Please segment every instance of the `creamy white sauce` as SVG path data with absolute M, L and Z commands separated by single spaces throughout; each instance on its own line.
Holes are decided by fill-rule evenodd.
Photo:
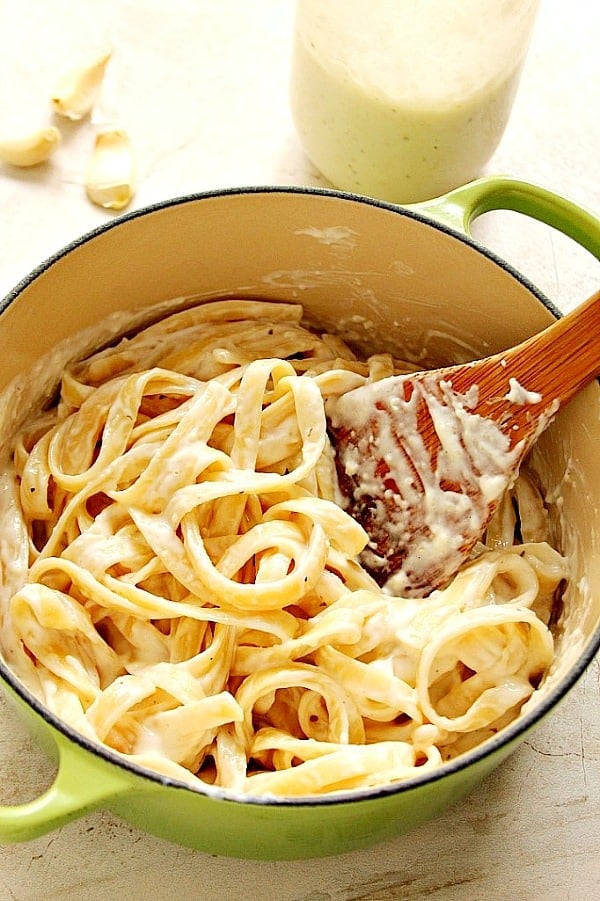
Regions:
M 384 379 L 336 399 L 327 409 L 333 428 L 347 427 L 351 429 L 348 443 L 342 441 L 338 449 L 341 467 L 353 484 L 353 506 L 369 508 L 368 523 L 363 523 L 370 534 L 382 539 L 388 551 L 381 555 L 381 541 L 375 540 L 363 554 L 363 562 L 372 572 L 387 571 L 393 558 L 395 572 L 387 578 L 384 589 L 393 595 L 411 595 L 421 587 L 436 584 L 453 574 L 464 559 L 463 547 L 470 536 L 480 537 L 493 507 L 503 495 L 515 474 L 515 468 L 522 453 L 520 441 L 512 449 L 507 437 L 495 423 L 473 412 L 479 396 L 475 385 L 466 394 L 455 393 L 448 382 L 441 382 L 438 393 L 436 377 L 425 377 L 414 385 L 412 396 L 407 402 L 399 393 L 400 379 Z M 441 448 L 434 467 L 419 431 L 417 409 L 420 402 L 425 402 L 440 440 Z M 382 460 L 389 471 L 383 478 L 379 468 Z M 400 551 L 402 555 L 401 565 L 397 566 Z
M 350 228 L 343 226 L 333 226 L 325 228 L 308 227 L 296 230 L 293 234 L 302 235 L 314 238 L 317 242 L 329 246 L 333 246 L 345 249 L 352 249 L 357 244 L 358 233 Z
M 420 0 L 416 2 L 349 0 L 298 0 L 292 72 L 291 108 L 301 141 L 311 160 L 336 186 L 398 202 L 412 202 L 435 196 L 477 175 L 500 140 L 508 118 L 539 0 Z
M 517 405 L 534 405 L 542 402 L 542 396 L 540 393 L 527 390 L 519 383 L 517 379 L 511 377 L 509 380 L 509 390 L 505 396 L 505 400 Z

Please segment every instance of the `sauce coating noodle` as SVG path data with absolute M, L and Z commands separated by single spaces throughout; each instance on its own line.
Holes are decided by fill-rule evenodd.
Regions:
M 553 641 L 548 626 L 554 594 L 567 575 L 565 560 L 549 545 L 544 505 L 532 479 L 524 471 L 497 512 L 477 553 L 448 586 L 421 600 L 391 597 L 383 592 L 358 562 L 369 536 L 343 509 L 326 421 L 326 403 L 355 387 L 403 370 L 403 365 L 382 354 L 361 363 L 337 336 L 317 334 L 302 325 L 301 306 L 247 300 L 210 302 L 172 315 L 68 368 L 62 378 L 58 402 L 29 422 L 19 436 L 1 482 L 11 525 L 2 550 L 3 598 L 0 623 L 3 655 L 10 666 L 49 709 L 85 736 L 154 771 L 197 787 L 212 784 L 239 795 L 307 796 L 388 784 L 441 764 L 491 736 L 516 717 L 538 687 L 553 659 Z

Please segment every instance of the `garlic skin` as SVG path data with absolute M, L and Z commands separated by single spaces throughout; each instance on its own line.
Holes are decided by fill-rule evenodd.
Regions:
M 105 209 L 120 211 L 129 204 L 134 194 L 135 166 L 131 142 L 126 132 L 119 129 L 111 129 L 99 132 L 96 137 L 94 148 L 88 167 L 85 179 L 85 187 L 88 198 L 95 204 Z
M 0 160 L 18 167 L 32 167 L 44 162 L 54 153 L 61 143 L 61 134 L 56 126 L 47 126 L 33 131 L 13 136 L 8 135 L 0 137 Z
M 107 51 L 89 65 L 69 71 L 63 77 L 56 86 L 51 98 L 53 109 L 56 114 L 74 121 L 79 121 L 90 113 L 99 95 L 107 64 L 111 56 L 111 52 Z

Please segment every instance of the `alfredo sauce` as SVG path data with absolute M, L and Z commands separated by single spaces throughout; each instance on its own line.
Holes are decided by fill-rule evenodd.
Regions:
M 362 0 L 298 0 L 291 85 L 292 112 L 302 145 L 312 162 L 337 187 L 395 202 L 415 202 L 436 196 L 477 176 L 496 148 L 506 126 L 534 22 L 539 0 L 377 0 L 376 4 Z

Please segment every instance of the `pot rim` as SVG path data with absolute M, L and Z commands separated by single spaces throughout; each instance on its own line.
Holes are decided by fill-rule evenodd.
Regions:
M 209 785 L 194 787 L 184 782 L 153 771 L 131 761 L 106 746 L 88 739 L 58 717 L 31 693 L 12 671 L 0 654 L 0 677 L 18 697 L 50 726 L 85 751 L 135 776 L 159 786 L 185 790 L 215 800 L 233 803 L 266 807 L 318 807 L 360 803 L 407 792 L 456 774 L 494 755 L 522 737 L 545 717 L 571 689 L 581 677 L 600 648 L 600 624 L 588 641 L 586 648 L 567 672 L 535 707 L 474 748 L 433 769 L 399 782 L 367 789 L 349 790 L 328 795 L 292 798 L 240 795 Z M 562 314 L 539 288 L 508 262 L 467 233 L 420 211 L 418 203 L 408 208 L 366 196 L 335 189 L 310 186 L 259 185 L 219 189 L 182 195 L 158 201 L 120 215 L 89 230 L 60 248 L 31 271 L 0 302 L 0 317 L 28 286 L 62 258 L 101 235 L 129 221 L 189 203 L 222 197 L 269 194 L 314 195 L 383 209 L 415 220 L 439 230 L 471 247 L 492 261 L 520 283 L 558 319 Z

